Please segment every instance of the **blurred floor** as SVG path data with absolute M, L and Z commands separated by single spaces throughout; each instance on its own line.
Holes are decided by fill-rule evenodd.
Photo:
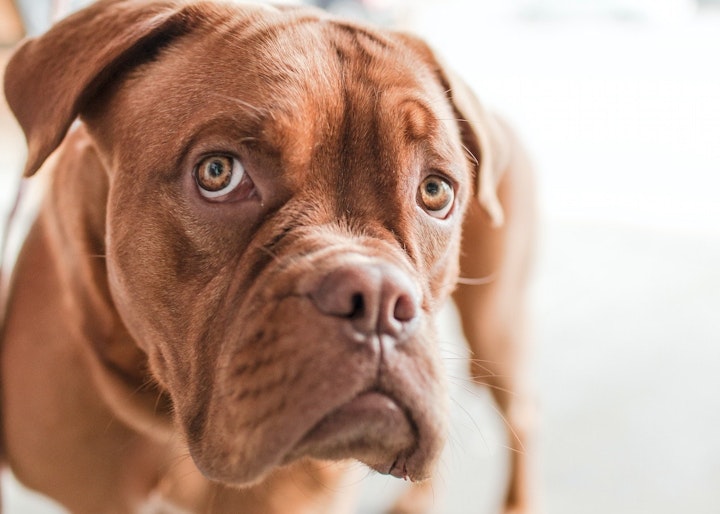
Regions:
M 544 514 L 717 514 L 720 510 L 720 334 L 720 158 L 720 68 L 716 64 L 720 47 L 720 19 L 712 16 L 653 24 L 588 20 L 556 22 L 509 21 L 472 15 L 456 0 L 417 12 L 411 24 L 440 48 L 448 61 L 465 75 L 486 102 L 500 108 L 520 130 L 536 158 L 542 199 L 542 234 L 532 295 L 534 330 L 532 371 L 540 414 L 537 470 Z M 454 432 L 437 487 L 437 514 L 492 514 L 507 459 L 499 421 L 483 394 L 468 390 L 460 380 L 454 395 L 463 408 L 456 407 Z M 22 161 L 23 141 L 4 113 L 0 113 L 0 201 L 5 211 Z M 375 514 L 402 482 L 376 477 L 363 481 L 367 499 L 361 513 Z M 450 311 L 442 341 L 448 364 L 458 367 L 459 337 Z M 7 491 L 3 500 L 17 507 L 4 512 L 41 514 L 37 507 L 23 507 L 15 486 Z

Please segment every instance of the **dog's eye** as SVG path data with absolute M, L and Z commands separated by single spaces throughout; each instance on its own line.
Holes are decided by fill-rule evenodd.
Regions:
M 454 199 L 454 191 L 452 185 L 446 180 L 436 175 L 432 175 L 424 179 L 420 186 L 419 193 L 419 200 L 426 211 L 432 216 L 440 219 L 444 219 L 452 208 Z
M 205 198 L 212 199 L 219 199 L 227 195 L 234 190 L 243 180 L 245 173 L 243 166 L 238 160 L 229 156 L 221 155 L 212 155 L 202 159 L 195 169 L 195 179 L 200 192 Z

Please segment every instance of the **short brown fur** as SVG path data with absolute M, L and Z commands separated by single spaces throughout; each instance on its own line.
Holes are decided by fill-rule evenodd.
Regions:
M 58 146 L 56 161 L 45 173 L 52 183 L 16 264 L 2 336 L 3 455 L 21 482 L 58 500 L 74 513 L 134 513 L 154 495 L 191 512 L 306 513 L 338 513 L 352 508 L 337 488 L 351 458 L 382 472 L 422 482 L 430 476 L 445 440 L 447 395 L 435 337 L 434 315 L 453 291 L 474 357 L 473 374 L 483 383 L 489 366 L 492 391 L 510 426 L 514 456 L 506 512 L 528 512 L 524 446 L 529 428 L 518 361 L 523 334 L 523 295 L 532 243 L 533 199 L 528 163 L 509 129 L 484 109 L 461 81 L 442 66 L 423 42 L 409 36 L 343 22 L 308 8 L 237 7 L 211 2 L 100 1 L 18 48 L 6 71 L 5 94 L 26 134 L 30 151 L 25 174 L 32 175 Z M 217 153 L 234 156 L 251 179 L 255 197 L 217 203 L 202 198 L 193 173 L 204 156 Z M 456 192 L 451 211 L 441 220 L 423 209 L 417 191 L 424 177 L 441 175 Z M 493 278 L 485 285 L 457 285 L 458 276 Z M 350 293 L 361 298 L 360 307 L 343 306 Z M 361 293 L 346 288 L 354 280 Z M 362 413 L 349 425 L 348 415 Z

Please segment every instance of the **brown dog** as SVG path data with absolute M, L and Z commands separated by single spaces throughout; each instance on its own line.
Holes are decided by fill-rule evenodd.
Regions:
M 321 460 L 358 459 L 379 472 L 419 481 L 429 477 L 445 440 L 446 392 L 436 344 L 433 316 L 453 290 L 475 358 L 474 373 L 489 383 L 511 427 L 516 459 L 506 508 L 525 512 L 521 410 L 511 393 L 520 389 L 516 370 L 532 204 L 526 162 L 507 128 L 483 110 L 464 85 L 445 70 L 423 43 L 413 37 L 333 19 L 316 10 L 198 2 L 100 1 L 19 48 L 6 69 L 6 96 L 28 138 L 28 177 L 60 146 L 50 173 L 51 186 L 16 264 L 4 328 L 2 358 L 4 457 L 21 482 L 54 498 L 76 513 L 128 513 L 147 508 L 152 497 L 195 513 L 338 513 L 347 507 L 336 492 L 344 468 Z M 464 277 L 492 277 L 487 285 L 456 285 L 460 268 Z

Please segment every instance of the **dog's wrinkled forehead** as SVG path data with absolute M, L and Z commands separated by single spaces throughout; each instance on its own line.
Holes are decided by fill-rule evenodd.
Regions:
M 211 128 L 215 120 L 228 125 L 241 136 L 254 138 L 269 150 L 282 153 L 286 165 L 307 169 L 311 160 L 330 147 L 340 147 L 357 160 L 377 154 L 379 149 L 427 142 L 432 137 L 435 151 L 450 161 L 457 146 L 451 135 L 458 130 L 450 122 L 454 116 L 440 84 L 401 43 L 388 36 L 338 21 L 310 15 L 300 16 L 282 12 L 262 11 L 249 19 L 233 17 L 231 13 L 206 15 L 202 24 L 161 51 L 158 58 L 130 72 L 131 88 L 119 89 L 122 113 L 107 118 L 130 124 L 123 132 L 132 136 L 138 123 L 157 125 L 158 129 L 150 132 L 160 135 L 162 127 L 179 126 L 178 143 L 193 138 L 193 134 Z M 142 141 L 129 141 L 132 147 L 149 144 L 146 131 Z M 396 141 L 398 134 L 407 140 Z
M 301 129 L 316 128 L 331 117 L 338 118 L 356 106 L 367 111 L 398 106 L 391 103 L 381 105 L 384 98 L 416 97 L 419 106 L 427 102 L 426 110 L 431 113 L 435 102 L 442 111 L 444 93 L 430 71 L 420 66 L 417 58 L 389 35 L 337 20 L 312 17 L 279 17 L 265 16 L 258 25 L 233 24 L 206 35 L 204 45 L 209 50 L 215 49 L 210 62 L 222 67 L 230 74 L 234 71 L 240 75 L 236 90 L 241 95 L 259 92 L 258 107 L 264 109 L 278 121 L 287 121 L 283 129 Z M 318 112 L 326 115 L 318 119 Z M 305 122 L 298 128 L 296 122 Z

